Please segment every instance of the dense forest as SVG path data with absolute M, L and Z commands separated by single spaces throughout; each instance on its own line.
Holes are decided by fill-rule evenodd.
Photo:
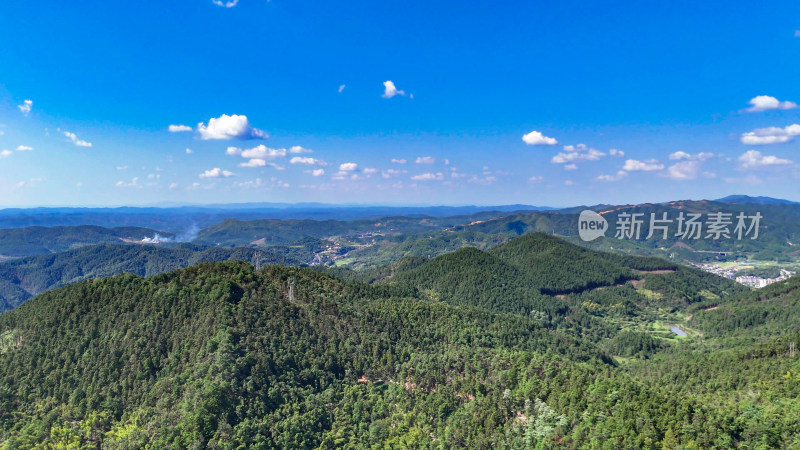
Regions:
M 89 280 L 43 293 L 0 317 L 0 445 L 9 448 L 53 447 L 128 448 L 369 448 L 374 447 L 467 448 L 788 448 L 800 446 L 800 356 L 790 350 L 799 342 L 800 294 L 796 278 L 753 293 L 726 280 L 657 260 L 615 256 L 587 250 L 548 236 L 532 233 L 489 251 L 466 249 L 429 260 L 410 258 L 374 272 L 369 284 L 349 271 L 267 266 L 257 271 L 249 262 L 212 262 L 145 278 L 131 274 Z M 684 326 L 693 337 L 678 339 L 653 325 L 666 316 L 672 321 L 690 312 Z M 729 319 L 742 314 L 744 322 Z
M 301 265 L 298 261 L 284 255 L 270 251 L 245 248 L 212 248 L 190 244 L 181 244 L 170 247 L 146 245 L 101 244 L 58 253 L 35 256 L 0 262 L 0 312 L 13 308 L 37 294 L 50 289 L 91 278 L 105 277 L 122 273 L 129 273 L 141 276 L 151 276 L 208 261 L 243 260 L 257 265 L 266 264 Z

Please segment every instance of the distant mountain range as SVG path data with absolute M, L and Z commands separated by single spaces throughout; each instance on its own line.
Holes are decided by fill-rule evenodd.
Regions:
M 761 196 L 755 197 L 744 195 L 730 195 L 717 200 L 717 202 L 726 203 L 731 203 L 735 204 L 740 203 L 746 204 L 777 205 L 798 205 L 800 203 L 787 200 Z

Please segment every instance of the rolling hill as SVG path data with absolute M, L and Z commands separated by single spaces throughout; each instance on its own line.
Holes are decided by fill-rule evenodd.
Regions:
M 0 262 L 0 312 L 13 308 L 43 291 L 92 278 L 106 277 L 123 273 L 129 273 L 141 276 L 151 276 L 208 261 L 243 260 L 256 264 L 300 265 L 296 260 L 265 250 L 242 248 L 227 249 L 211 248 L 190 244 L 183 244 L 169 247 L 146 245 L 100 244 L 60 253 L 35 256 Z

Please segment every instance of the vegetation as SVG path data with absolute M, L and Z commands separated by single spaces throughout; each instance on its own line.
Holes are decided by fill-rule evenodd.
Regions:
M 378 448 L 795 448 L 800 440 L 800 277 L 755 292 L 722 278 L 663 260 L 597 252 L 542 233 L 532 233 L 481 249 L 468 246 L 433 258 L 411 256 L 361 271 L 342 268 L 253 267 L 252 262 L 292 264 L 291 255 L 309 255 L 329 242 L 310 235 L 266 249 L 103 245 L 2 263 L 3 280 L 25 273 L 28 281 L 0 286 L 54 286 L 92 278 L 43 293 L 0 316 L 0 448 Z M 679 324 L 690 336 L 676 340 L 666 324 Z M 105 279 L 93 277 L 131 271 Z
M 54 254 L 36 256 L 7 261 L 0 263 L 0 312 L 13 308 L 37 294 L 50 289 L 88 279 L 108 276 L 124 273 L 130 273 L 142 276 L 151 276 L 207 261 L 244 260 L 256 264 L 300 265 L 297 261 L 269 251 L 243 248 L 227 249 L 211 248 L 188 244 L 166 247 L 159 245 L 122 245 L 102 244 Z

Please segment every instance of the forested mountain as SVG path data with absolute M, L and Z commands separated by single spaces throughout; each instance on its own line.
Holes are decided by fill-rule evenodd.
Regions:
M 36 226 L 32 227 L 7 229 L 0 229 L 0 256 L 13 257 L 19 257 L 60 252 L 77 248 L 81 246 L 104 243 L 119 243 L 123 240 L 140 241 L 146 238 L 153 238 L 157 233 L 165 238 L 172 238 L 171 234 L 145 228 L 133 227 L 105 228 L 97 226 L 83 225 L 72 227 L 56 227 L 48 228 Z
M 109 448 L 168 448 L 260 446 L 270 448 L 396 447 L 545 448 L 556 446 L 625 448 L 790 447 L 800 445 L 797 418 L 800 378 L 795 379 L 798 361 L 770 348 L 784 348 L 791 336 L 754 345 L 753 352 L 737 347 L 706 365 L 695 349 L 624 331 L 607 346 L 656 353 L 653 358 L 619 366 L 593 341 L 555 329 L 538 317 L 490 312 L 481 307 L 446 304 L 401 283 L 365 284 L 345 281 L 309 270 L 269 266 L 257 272 L 247 262 L 206 263 L 149 279 L 126 275 L 87 281 L 45 293 L 0 316 L 0 440 L 7 448 L 78 445 Z M 730 385 L 722 405 L 706 391 L 686 390 L 685 385 L 708 386 L 707 379 L 738 373 L 739 386 L 755 386 L 756 378 L 776 381 L 759 384 L 759 394 L 738 405 Z M 517 269 L 489 253 L 465 249 L 455 259 L 503 271 L 511 278 Z M 666 378 L 646 369 L 673 363 L 669 370 L 681 370 L 680 354 L 699 372 Z M 798 295 L 789 284 L 772 289 L 778 295 Z M 759 371 L 746 370 L 757 357 Z M 608 294 L 610 288 L 583 292 Z M 448 260 L 436 258 L 443 268 Z
M 344 236 L 352 239 L 365 238 L 371 239 L 393 236 L 400 236 L 441 229 L 457 225 L 495 217 L 502 214 L 494 211 L 476 213 L 471 215 L 442 217 L 425 217 L 403 216 L 346 221 L 338 220 L 321 220 L 269 219 L 246 221 L 228 219 L 201 230 L 194 242 L 210 245 L 229 246 L 245 246 L 249 245 L 262 246 L 285 244 L 307 238 L 319 238 L 337 236 Z
M 13 308 L 32 297 L 46 290 L 91 278 L 105 277 L 122 273 L 130 273 L 142 276 L 151 276 L 208 261 L 241 260 L 257 264 L 300 265 L 298 261 L 270 251 L 245 248 L 212 248 L 190 244 L 184 244 L 168 247 L 148 245 L 101 244 L 94 246 L 88 246 L 66 252 L 16 259 L 0 263 L 0 312 Z

